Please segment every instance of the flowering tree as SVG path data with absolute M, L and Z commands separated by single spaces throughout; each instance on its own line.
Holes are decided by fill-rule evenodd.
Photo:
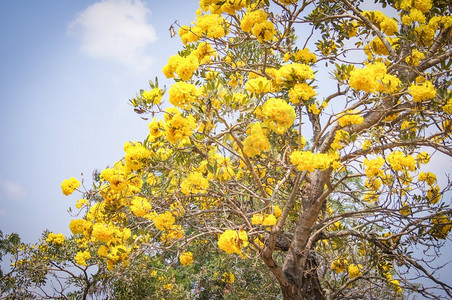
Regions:
M 452 296 L 452 288 L 433 273 L 439 266 L 434 263 L 452 228 L 450 200 L 445 193 L 452 187 L 449 181 L 440 186 L 428 163 L 437 155 L 452 156 L 451 129 L 452 100 L 449 93 L 452 18 L 448 1 L 418 0 L 376 0 L 371 10 L 363 10 L 364 1 L 224 0 L 201 0 L 193 25 L 176 28 L 184 46 L 178 54 L 171 56 L 163 70 L 165 77 L 175 79 L 167 92 L 158 85 L 157 79 L 130 101 L 137 113 L 151 116 L 149 134 L 143 142 L 126 142 L 123 159 L 95 175 L 94 188 L 79 189 L 81 184 L 75 177 L 64 181 L 61 188 L 66 196 L 78 189 L 85 194 L 76 204 L 79 214 L 69 225 L 74 236 L 69 239 L 47 232 L 42 244 L 49 249 L 65 249 L 67 260 L 85 273 L 84 294 L 94 293 L 102 284 L 105 293 L 120 294 L 128 288 L 128 295 L 144 293 L 178 298 L 199 297 L 218 286 L 217 295 L 246 295 L 246 287 L 234 287 L 234 281 L 253 282 L 255 296 L 263 291 L 276 297 L 275 286 L 284 299 L 402 298 L 412 293 L 419 293 L 425 297 Z M 18 265 L 26 265 L 31 259 L 21 259 Z M 97 273 L 87 271 L 93 264 Z

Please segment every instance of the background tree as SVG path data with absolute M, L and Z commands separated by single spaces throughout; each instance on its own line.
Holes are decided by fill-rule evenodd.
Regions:
M 185 47 L 170 58 L 162 73 L 175 81 L 168 89 L 168 107 L 157 79 L 130 101 L 137 113 L 151 115 L 149 136 L 142 142 L 129 142 L 124 145 L 125 157 L 96 175 L 93 189 L 84 189 L 84 199 L 77 201 L 78 218 L 71 221 L 72 238 L 62 242 L 74 252 L 61 252 L 61 263 L 70 261 L 85 272 L 81 290 L 124 298 L 141 297 L 202 298 L 261 298 L 262 292 L 276 299 L 275 284 L 284 299 L 403 298 L 414 292 L 427 298 L 452 297 L 452 286 L 436 277 L 435 272 L 440 266 L 435 262 L 451 231 L 450 180 L 440 187 L 428 164 L 436 155 L 452 156 L 451 127 L 452 100 L 449 93 L 452 19 L 448 2 L 426 0 L 376 1 L 373 10 L 363 10 L 364 1 L 228 1 L 202 0 L 193 25 L 176 27 Z M 63 194 L 69 195 L 82 184 L 72 177 L 62 183 Z M 94 264 L 96 273 L 85 271 Z

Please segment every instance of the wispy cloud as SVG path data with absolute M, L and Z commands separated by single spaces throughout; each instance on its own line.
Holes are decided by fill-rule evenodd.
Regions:
M 74 21 L 69 24 L 69 33 L 75 33 L 81 40 L 80 50 L 88 56 L 96 58 L 105 58 L 122 64 L 128 67 L 139 70 L 143 70 L 149 67 L 152 61 L 152 58 L 147 51 L 150 44 L 157 40 L 156 32 L 152 25 L 148 23 L 148 18 L 151 12 L 141 0 L 104 0 L 90 6 L 78 15 Z
M 18 200 L 23 198 L 27 195 L 25 191 L 20 184 L 17 183 L 9 180 L 0 180 L 0 198 L 5 198 L 8 200 Z

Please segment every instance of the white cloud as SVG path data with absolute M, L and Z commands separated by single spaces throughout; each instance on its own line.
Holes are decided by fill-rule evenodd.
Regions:
M 150 11 L 141 0 L 104 0 L 90 6 L 78 15 L 76 19 L 69 25 L 69 31 L 74 33 L 79 36 L 81 41 L 80 50 L 87 55 L 96 58 L 106 58 L 138 70 L 143 70 L 149 67 L 152 61 L 152 57 L 147 52 L 149 45 L 157 40 L 156 32 L 152 25 L 148 23 L 148 18 Z
M 9 180 L 0 180 L 0 197 L 2 198 L 6 198 L 7 200 L 11 199 L 14 200 L 18 200 L 24 198 L 26 195 L 25 191 L 21 186 L 21 185 L 15 182 L 13 182 Z

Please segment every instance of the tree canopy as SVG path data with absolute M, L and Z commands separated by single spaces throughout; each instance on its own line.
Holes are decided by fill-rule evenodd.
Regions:
M 86 297 L 90 295 L 119 299 L 353 299 L 406 298 L 416 294 L 427 298 L 452 297 L 452 286 L 435 273 L 442 267 L 437 261 L 452 229 L 450 183 L 446 174 L 435 174 L 428 162 L 452 156 L 452 103 L 450 89 L 451 25 L 449 1 L 421 0 L 332 1 L 316 0 L 202 0 L 191 25 L 171 24 L 171 34 L 178 34 L 183 44 L 163 68 L 163 76 L 174 81 L 168 88 L 160 86 L 156 77 L 130 101 L 135 111 L 149 122 L 149 134 L 142 142 L 130 141 L 124 145 L 124 157 L 105 169 L 94 173 L 93 186 L 86 186 L 75 178 L 64 180 L 61 187 L 65 196 L 79 191 L 83 198 L 77 201 L 69 227 L 73 235 L 69 237 L 57 233 L 45 232 L 41 241 L 33 245 L 15 242 L 8 251 L 14 255 L 12 271 L 1 276 L 2 295 L 65 297 Z

